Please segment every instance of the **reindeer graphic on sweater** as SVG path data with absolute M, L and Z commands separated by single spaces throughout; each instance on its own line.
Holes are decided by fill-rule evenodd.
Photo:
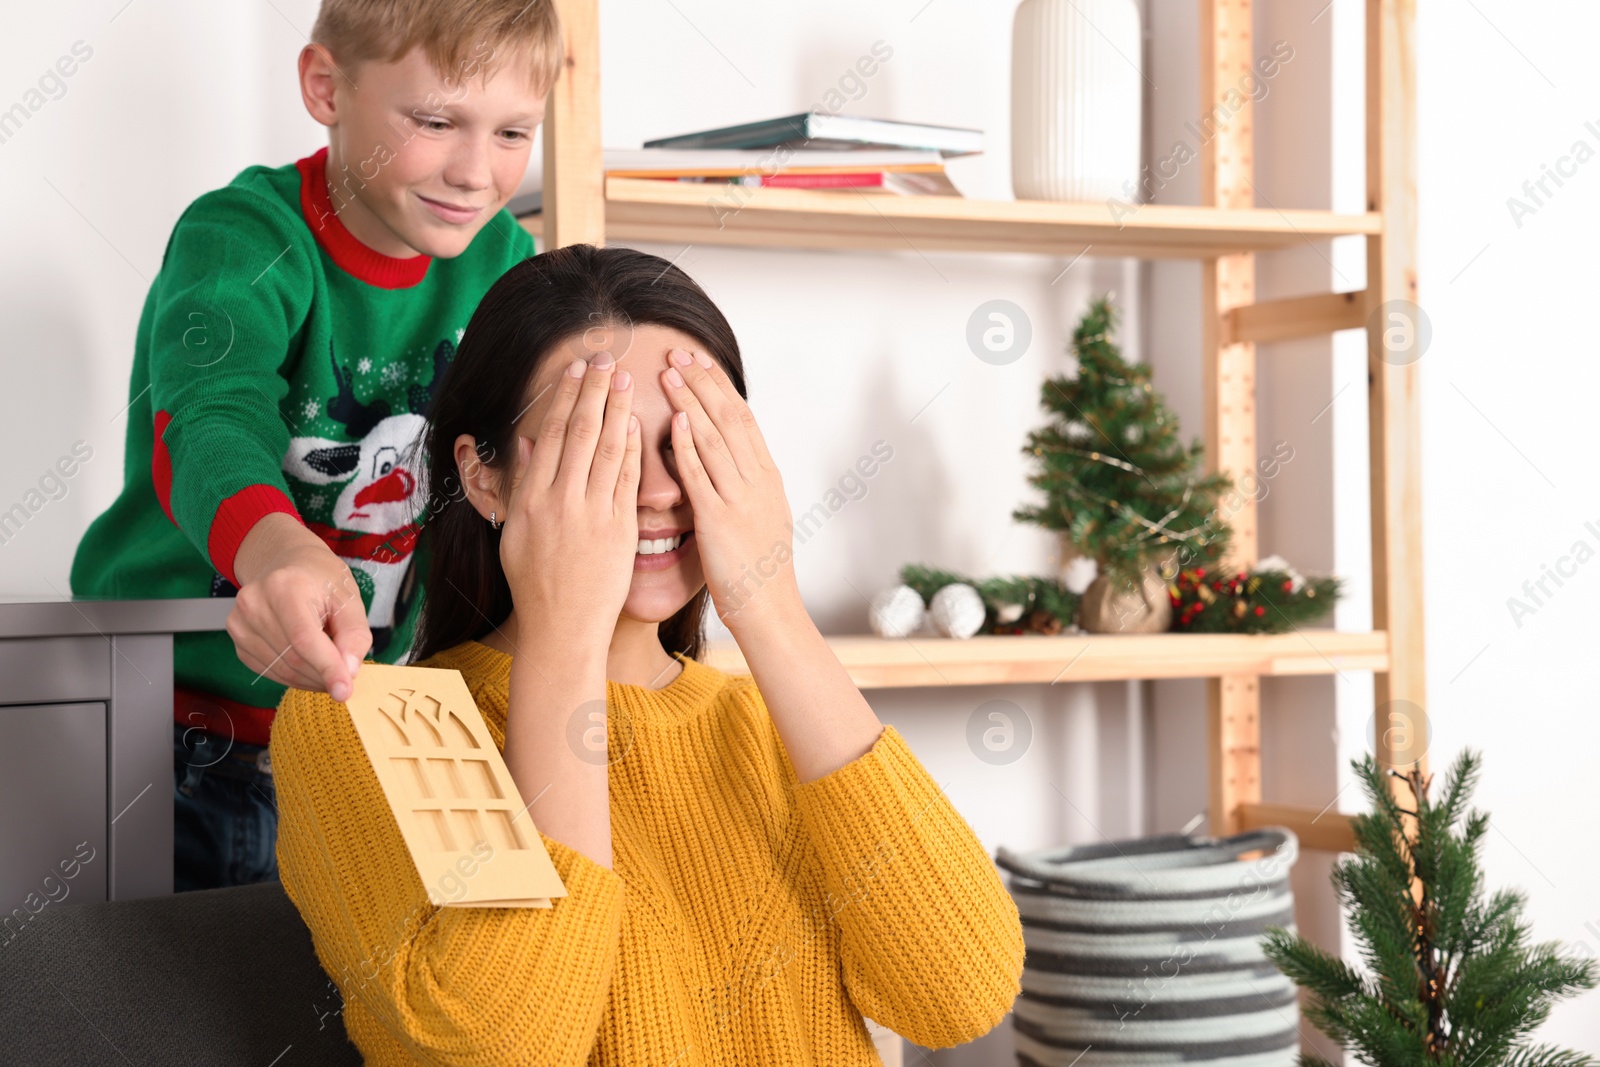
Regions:
M 345 426 L 350 442 L 312 436 L 292 437 L 282 465 L 285 473 L 306 484 L 324 486 L 342 485 L 332 510 L 332 523 L 309 521 L 305 524 L 360 576 L 369 577 L 372 591 L 367 619 L 374 630 L 394 626 L 396 600 L 411 563 L 427 493 L 422 445 L 427 411 L 444 369 L 454 358 L 455 346 L 445 339 L 435 348 L 431 378 L 426 385 L 409 385 L 406 411 L 392 412 L 389 401 L 381 398 L 362 404 L 354 396 L 352 371 L 339 366 L 329 345 L 338 395 L 326 401 L 327 416 Z

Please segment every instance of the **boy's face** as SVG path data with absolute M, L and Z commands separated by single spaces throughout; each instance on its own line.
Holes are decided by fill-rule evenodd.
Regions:
M 484 78 L 492 52 L 487 46 L 472 54 L 447 78 L 416 48 L 395 62 L 370 61 L 352 69 L 338 67 L 323 46 L 312 44 L 302 52 L 300 64 L 303 97 L 312 116 L 329 127 L 328 179 L 334 211 L 355 237 L 376 251 L 403 259 L 420 253 L 442 258 L 459 256 L 489 219 L 510 199 L 525 174 L 534 133 L 543 117 L 546 97 L 534 91 L 524 62 L 507 62 Z

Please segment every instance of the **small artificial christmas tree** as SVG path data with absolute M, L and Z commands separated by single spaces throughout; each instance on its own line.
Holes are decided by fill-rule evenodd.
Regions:
M 1049 377 L 1042 386 L 1041 404 L 1053 417 L 1045 427 L 1029 432 L 1023 450 L 1038 459 L 1029 483 L 1045 493 L 1044 505 L 1016 508 L 1012 518 L 1062 532 L 1081 553 L 1096 560 L 1101 574 L 1122 587 L 1137 586 L 1150 562 L 1177 553 L 1182 567 L 1197 559 L 1221 557 L 1231 535 L 1226 523 L 1215 521 L 1217 498 L 1233 484 L 1227 473 L 1204 474 L 1203 448 L 1198 439 L 1186 447 L 1178 437 L 1178 422 L 1151 385 L 1149 366 L 1127 363 L 1110 337 L 1116 313 L 1108 298 L 1093 302 L 1074 332 L 1073 347 L 1078 363 L 1076 375 Z
M 1451 768 L 1440 803 L 1430 801 L 1431 776 L 1381 772 L 1371 756 L 1352 762 L 1374 808 L 1371 813 L 1352 817 L 1358 852 L 1335 864 L 1331 879 L 1372 975 L 1363 975 L 1304 939 L 1274 927 L 1262 942 L 1268 958 L 1313 996 L 1304 1011 L 1307 1019 L 1370 1067 L 1584 1067 L 1598 1062 L 1585 1054 L 1526 1042 L 1529 1035 L 1547 1019 L 1553 1001 L 1596 985 L 1595 961 L 1561 956 L 1556 943 L 1528 944 L 1529 927 L 1520 915 L 1526 899 L 1519 890 L 1503 890 L 1485 897 L 1478 855 L 1489 817 L 1465 807 L 1480 770 L 1477 754 L 1465 751 Z M 1386 787 L 1389 775 L 1408 782 L 1417 810 L 1405 810 Z M 1326 1067 L 1327 1061 L 1302 1053 L 1302 1067 Z

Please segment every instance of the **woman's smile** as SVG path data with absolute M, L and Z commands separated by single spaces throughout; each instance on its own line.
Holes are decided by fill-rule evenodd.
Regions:
M 691 549 L 693 530 L 685 530 L 677 534 L 652 538 L 641 537 L 634 561 L 634 571 L 656 571 L 671 568 L 683 559 Z

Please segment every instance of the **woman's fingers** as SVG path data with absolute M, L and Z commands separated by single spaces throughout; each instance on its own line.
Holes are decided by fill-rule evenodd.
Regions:
M 751 409 L 721 365 L 702 350 L 690 353 L 691 361 L 687 366 L 680 366 L 680 373 L 729 442 L 731 452 L 743 472 L 754 464 L 769 470 L 775 468 Z
M 690 374 L 701 369 L 692 362 L 688 368 L 672 365 L 663 375 L 666 395 L 676 411 L 686 412 L 697 439 L 697 454 L 719 494 L 732 494 L 744 481 L 726 435 L 718 427 L 688 383 Z M 701 373 L 702 388 L 713 388 Z M 675 452 L 677 439 L 674 435 Z
M 691 506 L 697 518 L 697 526 L 700 518 L 709 511 L 711 502 L 718 498 L 695 443 L 686 413 L 676 411 L 670 421 L 670 433 L 679 477 L 690 497 Z
M 642 434 L 637 416 L 630 413 L 627 419 L 625 453 L 615 486 L 614 507 L 616 514 L 624 516 L 631 515 L 637 522 L 637 502 L 640 479 L 642 448 Z
M 623 464 L 628 446 L 628 430 L 632 402 L 631 375 L 626 371 L 618 371 L 611 376 L 609 395 L 605 401 L 604 419 L 589 475 L 588 493 L 596 498 L 616 493 L 618 476 Z
M 603 427 L 607 396 L 610 392 L 615 364 L 611 362 L 609 353 L 599 353 L 589 365 L 581 383 L 581 390 L 572 411 L 557 477 L 558 482 L 582 490 L 589 479 L 597 444 Z
M 679 364 L 677 360 L 673 359 L 674 364 L 689 368 L 683 372 L 692 385 L 699 374 L 690 373 L 697 370 L 703 372 L 717 388 L 725 400 L 737 404 L 743 404 L 744 400 L 720 364 L 708 354 L 701 351 L 684 352 L 691 359 L 688 364 Z M 703 398 L 709 409 L 712 405 Z
M 730 414 L 730 420 L 743 428 L 745 439 L 758 464 L 765 470 L 776 470 L 776 465 L 772 458 L 753 412 L 745 398 L 741 396 L 722 366 L 707 356 L 710 366 L 699 362 L 700 354 L 696 353 L 697 362 L 708 378 L 717 383 L 726 399 L 725 404 Z
M 529 473 L 535 485 L 541 489 L 553 484 L 561 461 L 571 419 L 585 380 L 588 365 L 583 359 L 574 359 L 564 372 L 556 386 L 556 394 L 542 421 L 536 442 Z

